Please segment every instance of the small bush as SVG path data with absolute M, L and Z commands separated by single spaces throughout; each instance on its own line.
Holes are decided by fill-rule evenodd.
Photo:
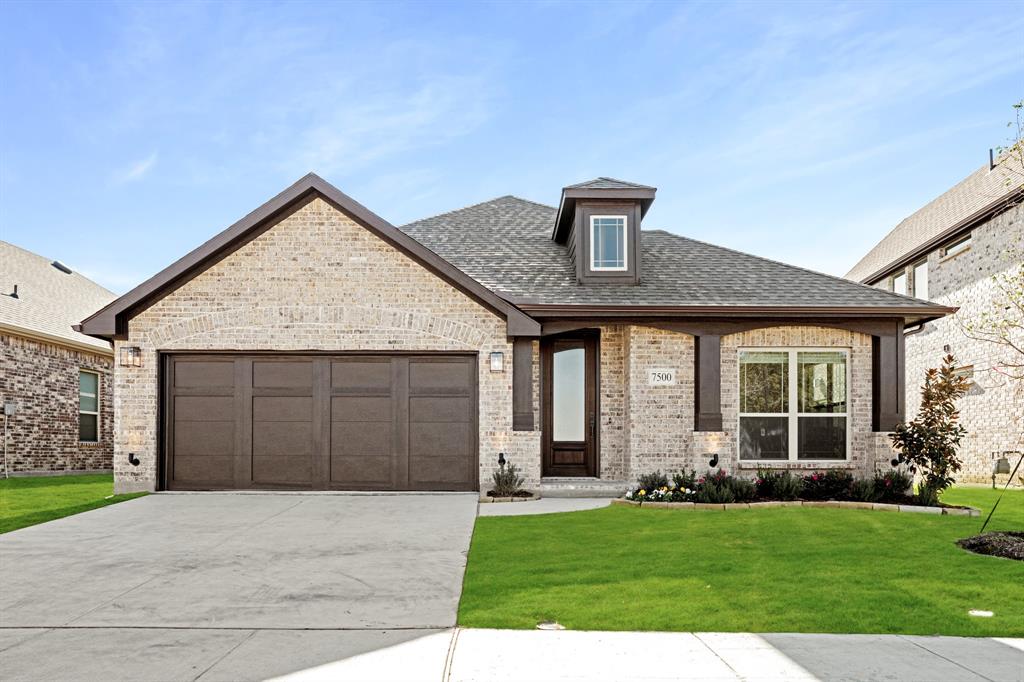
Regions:
M 871 479 L 859 479 L 854 481 L 850 488 L 850 497 L 853 501 L 868 502 L 876 502 L 881 499 L 881 495 L 876 487 L 875 480 Z
M 683 471 L 673 474 L 673 484 L 676 489 L 683 490 L 695 490 L 697 487 L 697 476 L 695 470 L 691 470 L 688 474 L 684 469 Z
M 749 479 L 730 476 L 725 480 L 732 493 L 736 502 L 749 502 L 757 499 L 757 491 L 755 483 Z
M 492 477 L 493 483 L 493 493 L 494 497 L 511 497 L 521 491 L 521 487 L 524 482 L 524 478 L 520 476 L 516 465 L 510 463 L 506 465 L 500 465 L 499 470 L 494 472 Z
M 891 470 L 884 473 L 876 473 L 874 479 L 874 485 L 879 501 L 885 502 L 902 500 L 909 494 L 912 483 L 912 478 L 907 474 L 898 470 Z
M 694 497 L 695 501 L 701 503 L 719 504 L 720 503 L 731 503 L 735 501 L 735 495 L 728 483 L 716 481 L 708 479 L 699 487 Z
M 803 477 L 803 489 L 802 496 L 809 500 L 838 500 L 849 499 L 850 491 L 854 478 L 850 473 L 843 470 L 832 469 L 825 472 L 817 472 Z
M 638 477 L 638 485 L 640 489 L 650 491 L 669 487 L 668 477 L 659 470 L 652 473 L 644 474 Z
M 801 495 L 803 483 L 801 479 L 792 475 L 789 471 L 777 471 L 769 469 L 758 469 L 755 481 L 757 496 L 762 499 L 769 500 L 781 500 L 785 501 L 798 499 Z

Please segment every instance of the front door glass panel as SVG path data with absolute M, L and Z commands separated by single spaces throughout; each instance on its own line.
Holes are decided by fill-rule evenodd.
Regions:
M 553 440 L 559 442 L 580 442 L 585 440 L 585 351 L 582 347 L 555 349 L 553 354 L 552 415 Z

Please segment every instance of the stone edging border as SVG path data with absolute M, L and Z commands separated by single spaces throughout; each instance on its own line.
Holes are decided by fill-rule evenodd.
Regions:
M 479 501 L 481 503 L 497 503 L 524 502 L 535 501 L 541 499 L 540 495 L 536 493 L 531 493 L 530 497 L 490 497 L 485 494 L 480 496 Z
M 975 517 L 980 516 L 980 510 L 974 508 L 940 507 L 847 501 L 772 501 L 747 503 L 728 503 L 720 504 L 685 502 L 641 502 L 619 498 L 612 500 L 612 505 L 646 507 L 661 509 L 712 510 L 757 509 L 763 508 L 800 507 L 831 508 L 929 514 L 967 516 Z

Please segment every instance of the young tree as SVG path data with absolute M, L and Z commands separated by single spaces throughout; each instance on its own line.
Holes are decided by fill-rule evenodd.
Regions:
M 946 355 L 940 368 L 930 368 L 926 372 L 919 412 L 911 422 L 898 425 L 890 437 L 898 454 L 892 462 L 893 466 L 906 465 L 911 473 L 920 477 L 917 494 L 922 504 L 934 505 L 943 491 L 955 482 L 955 474 L 962 468 L 957 449 L 966 430 L 960 422 L 956 401 L 966 393 L 968 380 L 957 374 L 954 356 Z

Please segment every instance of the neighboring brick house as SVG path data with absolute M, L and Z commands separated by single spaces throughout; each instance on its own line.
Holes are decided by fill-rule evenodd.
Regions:
M 7 461 L 10 475 L 112 470 L 113 447 L 113 351 L 110 343 L 73 330 L 82 317 L 111 302 L 116 295 L 65 266 L 0 240 L 0 404 L 15 404 L 15 415 L 4 418 L 7 422 Z
M 1008 306 L 996 286 L 995 276 L 1019 273 L 1024 265 L 1024 173 L 1018 156 L 1009 155 L 993 165 L 987 164 L 901 222 L 847 274 L 848 278 L 889 291 L 895 291 L 959 308 L 957 314 L 906 329 L 907 379 L 913 389 L 908 402 L 909 417 L 916 415 L 925 370 L 939 366 L 945 353 L 952 353 L 973 384 L 960 404 L 962 421 L 968 432 L 961 451 L 964 466 L 959 478 L 961 482 L 991 483 L 994 461 L 1005 455 L 1013 464 L 1024 450 L 1024 387 L 1000 369 L 1000 361 L 1015 361 L 1007 347 L 968 337 L 965 331 L 987 311 L 1015 322 L 1018 327 L 1009 329 L 1019 347 L 1024 349 L 1024 322 L 1018 309 Z M 1007 475 L 999 475 L 997 481 L 1006 483 Z
M 952 309 L 640 226 L 656 189 L 604 178 L 563 188 L 558 208 L 507 196 L 396 228 L 312 173 L 163 271 L 82 322 L 83 332 L 114 341 L 118 356 L 132 359 L 115 366 L 115 480 L 118 491 L 164 489 L 300 489 L 487 490 L 500 454 L 523 469 L 528 486 L 549 494 L 620 492 L 639 473 L 685 467 L 706 471 L 712 461 L 751 476 L 759 465 L 806 470 L 838 467 L 865 474 L 890 465 L 886 431 L 903 419 L 903 328 L 943 316 Z

